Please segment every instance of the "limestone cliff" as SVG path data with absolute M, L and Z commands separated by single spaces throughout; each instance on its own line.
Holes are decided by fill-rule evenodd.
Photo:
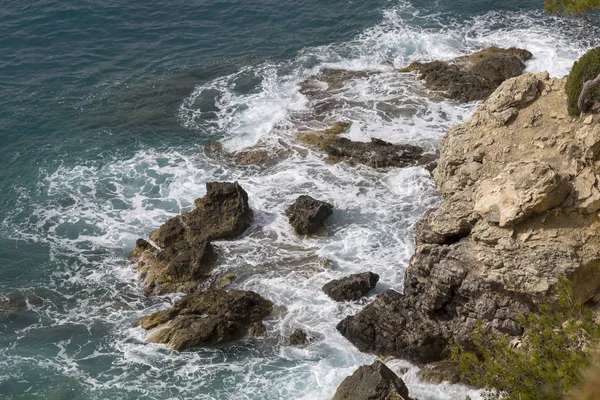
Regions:
M 471 120 L 450 130 L 442 142 L 440 160 L 433 176 L 444 201 L 439 209 L 428 212 L 416 226 L 417 248 L 405 273 L 404 294 L 386 291 L 358 314 L 339 322 L 338 330 L 361 350 L 427 362 L 442 359 L 450 339 L 468 343 L 470 333 L 480 320 L 490 329 L 514 335 L 522 333 L 516 318 L 517 314 L 535 311 L 539 303 L 554 300 L 558 278 L 563 275 L 572 282 L 575 296 L 584 302 L 593 299 L 600 287 L 600 181 L 600 125 L 594 115 L 576 119 L 568 118 L 564 79 L 554 79 L 544 73 L 524 75 L 505 81 L 479 108 Z

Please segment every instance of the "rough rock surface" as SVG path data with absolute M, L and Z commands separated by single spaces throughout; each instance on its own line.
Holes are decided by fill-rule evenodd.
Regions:
M 562 275 L 571 281 L 576 298 L 584 302 L 598 295 L 600 284 L 600 127 L 597 116 L 575 119 L 568 118 L 564 79 L 550 79 L 546 73 L 525 75 L 505 81 L 480 107 L 471 120 L 450 130 L 442 141 L 439 163 L 433 175 L 444 202 L 439 209 L 428 212 L 416 226 L 417 248 L 405 273 L 404 292 L 386 291 L 356 315 L 346 318 L 338 324 L 338 330 L 361 350 L 411 359 L 420 362 L 438 361 L 444 356 L 450 339 L 469 345 L 470 333 L 481 319 L 487 329 L 512 335 L 520 335 L 522 330 L 517 321 L 518 314 L 536 311 L 540 303 L 555 301 L 558 278 Z M 509 109 L 512 118 L 499 118 Z
M 410 400 L 408 389 L 402 380 L 392 371 L 379 361 L 375 361 L 372 365 L 367 365 L 359 367 L 353 374 L 342 381 L 335 394 L 332 400 Z
M 182 291 L 191 292 L 210 275 L 216 257 L 210 240 L 232 238 L 241 234 L 251 225 L 253 214 L 248 204 L 248 195 L 237 182 L 210 182 L 206 184 L 207 194 L 202 198 L 196 200 L 196 208 L 190 212 L 179 215 L 167 221 L 157 230 L 149 234 L 152 242 L 140 239 L 136 242 L 136 246 L 130 257 L 137 263 L 141 278 L 144 282 L 144 293 L 148 295 Z
M 203 345 L 213 345 L 224 344 L 243 337 L 251 330 L 260 333 L 259 337 L 266 332 L 264 328 L 260 329 L 263 319 L 272 313 L 273 304 L 256 293 L 248 291 L 234 290 L 227 291 L 217 290 L 210 290 L 197 294 L 186 295 L 169 309 L 157 312 L 140 320 L 139 325 L 145 330 L 155 329 L 146 341 L 154 343 L 162 343 L 175 350 L 180 350 Z
M 337 122 L 330 128 L 321 132 L 306 133 L 300 136 L 300 140 L 305 143 L 318 146 L 328 155 L 331 162 L 337 162 L 344 161 L 354 164 L 362 164 L 374 168 L 383 168 L 406 167 L 418 165 L 422 165 L 426 166 L 434 161 L 430 155 L 424 154 L 424 150 L 417 146 L 402 144 L 393 144 L 373 137 L 370 142 L 359 142 L 338 136 L 346 130 L 340 130 Z
M 288 338 L 288 342 L 290 346 L 294 346 L 299 347 L 307 345 L 310 341 L 308 336 L 304 331 L 300 329 L 296 329 Z
M 375 287 L 379 279 L 379 275 L 371 272 L 366 272 L 364 273 L 354 274 L 344 278 L 331 281 L 324 285 L 322 289 L 329 297 L 336 301 L 354 301 L 359 299 L 364 296 Z
M 423 154 L 423 149 L 418 146 L 394 144 L 378 139 L 373 138 L 370 142 L 355 142 L 339 135 L 344 133 L 350 128 L 351 124 L 347 122 L 336 122 L 328 129 L 318 132 L 306 133 L 300 136 L 300 140 L 305 143 L 318 146 L 329 156 L 331 162 L 337 162 L 344 161 L 355 164 L 363 164 L 375 168 L 404 167 L 418 165 L 427 165 L 432 163 L 436 159 L 427 154 Z
M 425 63 L 415 62 L 401 71 L 406 72 L 419 71 L 421 79 L 424 79 L 427 87 L 437 90 L 443 90 L 448 97 L 463 101 L 483 100 L 489 96 L 501 83 L 507 79 L 521 75 L 525 67 L 524 61 L 531 58 L 532 54 L 526 50 L 513 48 L 505 49 L 490 47 L 465 57 L 461 57 L 449 62 L 436 61 Z
M 286 213 L 290 223 L 297 233 L 302 235 L 313 234 L 323 227 L 325 221 L 333 212 L 333 205 L 322 201 L 316 200 L 308 195 L 301 195 L 291 206 L 287 208 Z

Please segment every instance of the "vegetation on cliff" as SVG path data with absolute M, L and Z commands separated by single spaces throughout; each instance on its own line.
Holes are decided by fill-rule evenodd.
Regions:
M 467 349 L 463 344 L 455 344 L 452 348 L 452 358 L 458 364 L 462 380 L 485 389 L 485 399 L 530 400 L 560 400 L 582 382 L 583 372 L 590 364 L 592 359 L 590 350 L 600 337 L 600 325 L 596 324 L 591 310 L 576 301 L 568 284 L 564 281 L 559 285 L 560 295 L 558 305 L 541 305 L 539 314 L 533 313 L 519 316 L 520 322 L 525 329 L 525 334 L 521 340 L 512 340 L 507 336 L 485 330 L 482 324 L 473 334 L 473 348 Z
M 568 109 L 570 114 L 577 117 L 581 112 L 585 112 L 593 102 L 600 99 L 600 47 L 591 50 L 574 63 L 573 67 L 568 77 L 566 87 L 568 99 Z

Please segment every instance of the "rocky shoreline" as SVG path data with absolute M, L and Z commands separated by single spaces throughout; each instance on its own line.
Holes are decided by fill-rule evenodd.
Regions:
M 375 169 L 421 165 L 433 171 L 433 177 L 444 202 L 439 208 L 426 213 L 415 228 L 417 248 L 405 272 L 403 293 L 390 290 L 380 294 L 359 313 L 339 321 L 336 329 L 361 351 L 411 360 L 421 365 L 446 359 L 450 342 L 470 345 L 470 334 L 481 321 L 487 330 L 518 336 L 523 333 L 516 316 L 537 311 L 539 304 L 555 300 L 557 283 L 563 276 L 571 281 L 576 298 L 582 301 L 598 300 L 600 285 L 600 182 L 597 177 L 600 154 L 600 126 L 593 116 L 575 119 L 568 116 L 564 80 L 551 78 L 546 73 L 521 75 L 531 54 L 525 50 L 490 48 L 450 62 L 414 63 L 398 73 L 417 71 L 428 87 L 460 101 L 485 100 L 471 120 L 450 130 L 443 140 L 438 158 L 415 146 L 391 144 L 375 138 L 369 143 L 353 142 L 341 136 L 351 125 L 340 121 L 325 131 L 300 134 L 299 140 L 324 151 L 332 162 L 360 163 Z M 147 239 L 139 239 L 130 257 L 137 265 L 146 296 L 177 292 L 189 293 L 170 308 L 141 319 L 139 325 L 150 332 L 148 342 L 163 343 L 176 350 L 230 342 L 249 333 L 258 338 L 267 334 L 262 321 L 270 315 L 275 304 L 254 292 L 223 289 L 235 278 L 212 276 L 213 267 L 218 262 L 218 250 L 210 242 L 230 239 L 243 234 L 251 225 L 254 215 L 248 204 L 248 193 L 236 182 L 208 182 L 206 196 L 196 201 L 196 209 L 167 221 Z M 333 399 L 360 399 L 365 398 L 410 400 L 405 384 L 380 362 L 359 369 L 341 385 Z M 285 210 L 291 225 L 298 235 L 320 234 L 335 206 L 303 194 Z M 327 283 L 322 290 L 335 301 L 357 301 L 375 287 L 380 276 L 367 271 Z M 288 339 L 289 345 L 304 346 L 313 339 L 304 331 L 296 329 Z M 320 78 L 329 80 L 331 85 L 350 76 L 325 70 Z M 319 87 L 307 82 L 303 88 L 305 95 L 319 98 Z

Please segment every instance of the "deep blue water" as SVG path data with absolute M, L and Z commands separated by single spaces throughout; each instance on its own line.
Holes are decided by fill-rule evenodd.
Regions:
M 125 398 L 246 398 L 250 399 L 327 398 L 346 374 L 371 358 L 352 349 L 333 329 L 338 318 L 358 310 L 362 305 L 339 306 L 317 296 L 322 282 L 371 262 L 385 274 L 384 287 L 401 287 L 402 273 L 412 249 L 411 226 L 421 213 L 438 200 L 427 174 L 419 169 L 378 174 L 360 169 L 329 166 L 319 154 L 300 152 L 272 170 L 241 169 L 205 155 L 202 145 L 217 140 L 236 150 L 256 144 L 294 148 L 293 132 L 322 124 L 298 90 L 300 82 L 327 66 L 353 70 L 378 69 L 383 74 L 334 94 L 343 106 L 328 115 L 325 122 L 343 118 L 356 121 L 350 135 L 359 140 L 374 136 L 435 147 L 444 130 L 468 117 L 476 105 L 457 105 L 425 92 L 413 78 L 397 78 L 392 69 L 415 59 L 449 58 L 490 45 L 527 47 L 536 56 L 528 68 L 563 76 L 574 60 L 595 42 L 577 22 L 543 15 L 540 1 L 392 1 L 320 0 L 60 1 L 0 1 L 0 326 L 0 398 L 92 399 Z M 144 299 L 126 258 L 138 236 L 143 236 L 171 215 L 189 209 L 207 180 L 239 179 L 248 189 L 253 207 L 263 216 L 249 236 L 222 247 L 229 267 L 241 276 L 239 287 L 253 289 L 287 307 L 287 314 L 274 318 L 269 327 L 273 337 L 260 344 L 248 339 L 226 349 L 173 353 L 157 346 L 146 346 L 134 324 L 139 317 L 165 306 L 166 299 Z M 284 204 L 305 190 L 318 191 L 337 203 L 330 236 L 307 245 L 291 233 L 279 215 Z M 305 352 L 287 349 L 282 338 L 293 325 L 312 326 L 323 339 Z M 425 398 L 442 399 L 452 395 L 415 381 L 412 386 Z M 336 272 L 319 269 L 315 256 L 334 260 Z

